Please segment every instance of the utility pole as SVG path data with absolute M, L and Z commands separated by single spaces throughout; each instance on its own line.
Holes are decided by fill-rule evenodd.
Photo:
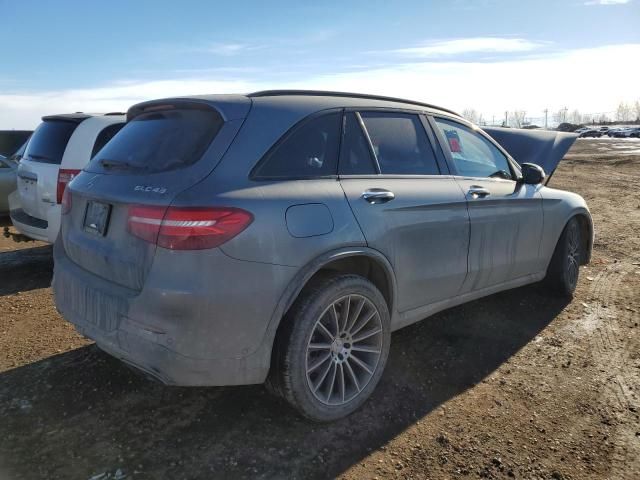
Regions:
M 505 115 L 504 124 L 505 127 L 508 126 L 508 111 L 505 111 Z
M 544 125 L 545 131 L 548 127 L 548 121 L 547 123 L 548 115 L 548 110 L 546 107 L 544 111 L 545 117 Z

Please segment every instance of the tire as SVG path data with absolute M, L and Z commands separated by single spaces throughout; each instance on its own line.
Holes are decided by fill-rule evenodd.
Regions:
M 387 360 L 390 342 L 390 318 L 386 301 L 378 289 L 369 281 L 361 276 L 349 274 L 334 274 L 316 278 L 307 285 L 285 317 L 276 338 L 268 383 L 271 390 L 279 394 L 305 417 L 316 422 L 330 422 L 347 416 L 363 405 L 378 384 Z
M 566 225 L 559 239 L 549 265 L 545 279 L 545 282 L 552 292 L 561 296 L 572 297 L 577 285 L 579 276 L 579 268 L 582 258 L 582 243 L 580 225 L 577 217 L 572 217 Z

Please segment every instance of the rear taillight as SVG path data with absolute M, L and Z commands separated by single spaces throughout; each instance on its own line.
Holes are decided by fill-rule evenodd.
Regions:
M 63 195 L 67 185 L 75 176 L 79 174 L 80 170 L 76 169 L 60 169 L 58 173 L 57 186 L 57 203 L 60 204 L 62 203 Z
M 194 250 L 212 248 L 219 246 L 242 232 L 253 220 L 253 215 L 245 210 L 231 207 L 172 207 L 142 206 L 138 205 L 129 207 L 128 220 L 128 230 L 133 235 L 164 248 L 176 250 Z
M 65 187 L 60 204 L 61 202 L 61 212 L 63 215 L 67 214 L 71 211 L 72 203 L 72 199 L 71 190 Z

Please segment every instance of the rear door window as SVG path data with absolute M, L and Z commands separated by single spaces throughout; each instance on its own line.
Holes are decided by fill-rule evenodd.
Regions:
M 252 177 L 258 179 L 281 178 L 311 178 L 336 175 L 337 171 L 337 162 L 340 139 L 342 112 L 334 112 L 305 121 L 283 138 L 261 161 L 257 166 Z
M 376 112 L 361 112 L 361 116 L 371 141 L 382 174 L 411 175 L 436 175 L 440 174 L 435 155 L 420 119 L 417 115 L 395 112 Z
M 91 155 L 91 158 L 93 158 L 97 152 L 98 152 L 123 128 L 125 124 L 124 123 L 119 123 L 110 125 L 104 128 L 98 135 L 94 144 Z
M 98 152 L 93 161 L 97 161 L 105 169 L 158 172 L 182 168 L 197 162 L 202 156 L 224 123 L 222 118 L 216 111 L 208 109 L 189 109 L 181 108 L 142 113 L 131 120 Z
M 513 175 L 506 156 L 494 145 L 480 134 L 459 123 L 435 117 L 435 122 L 446 141 L 445 148 L 450 152 L 453 163 L 458 175 L 473 177 L 488 177 L 508 179 L 513 179 Z
M 46 120 L 36 129 L 31 138 L 25 151 L 24 157 L 30 161 L 53 164 L 60 164 L 69 139 L 77 127 L 79 123 L 70 121 L 58 120 Z

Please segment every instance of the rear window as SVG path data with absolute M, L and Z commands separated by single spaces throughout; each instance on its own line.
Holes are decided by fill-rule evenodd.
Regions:
M 6 157 L 10 157 L 24 144 L 31 134 L 31 131 L 12 130 L 10 131 L 0 131 L 0 155 Z
M 31 161 L 53 164 L 60 164 L 69 139 L 77 127 L 79 123 L 70 121 L 56 120 L 46 120 L 36 129 L 31 138 L 25 151 L 24 157 Z
M 202 156 L 223 125 L 222 117 L 214 110 L 194 109 L 171 109 L 173 110 L 157 111 L 140 114 L 130 121 L 98 152 L 93 161 L 107 169 L 141 170 L 147 172 L 157 172 L 181 168 L 197 162 Z

